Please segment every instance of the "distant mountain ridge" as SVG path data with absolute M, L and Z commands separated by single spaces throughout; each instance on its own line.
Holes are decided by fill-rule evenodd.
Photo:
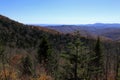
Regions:
M 103 27 L 101 28 L 114 27 L 120 27 L 120 23 L 96 23 L 92 24 L 34 24 L 32 25 L 45 26 L 64 26 L 62 25 L 67 26 L 86 26 L 91 27 L 89 26 L 95 27 L 99 27 L 99 28 Z
M 120 38 L 120 24 L 116 23 L 110 24 L 98 23 L 94 23 L 96 24 L 92 24 L 80 25 L 65 25 L 51 26 L 52 25 L 48 26 L 45 26 L 45 27 L 56 30 L 60 32 L 67 33 L 72 33 L 77 30 L 80 31 L 81 34 L 85 36 L 101 36 L 114 40 L 119 40 Z

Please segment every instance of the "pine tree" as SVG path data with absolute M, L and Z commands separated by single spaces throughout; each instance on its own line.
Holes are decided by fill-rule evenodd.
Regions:
M 87 75 L 86 71 L 87 69 L 86 64 L 87 66 L 86 62 L 87 64 L 86 60 L 87 62 L 86 57 L 86 53 L 85 52 L 86 46 L 85 48 L 83 44 L 80 40 L 78 32 L 76 35 L 76 40 L 72 41 L 74 42 L 69 43 L 68 49 L 67 49 L 66 53 L 62 54 L 62 57 L 67 60 L 67 62 L 66 66 L 63 66 L 63 68 L 67 70 L 66 77 L 68 74 L 68 78 L 65 79 L 70 79 L 71 80 L 72 79 L 73 80 L 86 79 Z
M 57 71 L 58 63 L 58 55 L 55 51 L 50 43 L 49 41 L 48 43 L 48 39 L 47 36 L 43 36 L 43 37 L 39 46 L 38 53 L 37 54 L 37 58 L 39 63 L 43 65 L 41 66 L 44 67 L 46 72 L 50 74 L 51 76 L 56 77 L 57 73 L 56 75 Z
M 116 67 L 115 69 L 116 71 L 116 80 L 120 80 L 120 55 L 119 54 L 120 46 L 118 41 L 117 45 L 118 43 L 118 48 L 116 50 L 116 65 L 115 63 Z
M 91 56 L 91 59 L 88 65 L 90 66 L 89 71 L 91 75 L 92 80 L 102 80 L 100 79 L 103 78 L 103 68 L 104 70 L 103 63 L 104 65 L 103 58 L 102 49 L 100 39 L 98 36 L 97 42 L 96 42 L 94 50 L 92 52 L 90 58 Z M 93 78 L 94 78 L 95 79 L 93 79 Z
M 46 37 L 43 37 L 40 43 L 37 54 L 37 58 L 39 63 L 42 63 L 42 61 L 45 62 L 47 62 L 48 56 L 51 52 L 50 51 L 50 47 Z

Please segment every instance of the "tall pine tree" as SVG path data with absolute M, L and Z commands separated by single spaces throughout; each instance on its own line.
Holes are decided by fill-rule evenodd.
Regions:
M 40 63 L 45 62 L 43 63 L 47 62 L 47 60 L 49 56 L 50 52 L 51 53 L 49 44 L 46 36 L 44 36 L 41 40 L 38 50 L 37 55 L 38 62 Z
M 95 47 L 90 56 L 91 57 L 91 61 L 90 59 L 88 66 L 90 66 L 88 70 L 90 71 L 88 72 L 92 75 L 90 76 L 92 80 L 103 80 L 103 71 L 104 69 L 103 64 L 104 66 L 103 54 L 101 44 L 99 36 L 96 42 Z
M 56 77 L 57 70 L 58 64 L 58 54 L 57 54 L 48 40 L 47 36 L 43 36 L 43 38 L 41 40 L 38 51 L 37 56 L 38 62 L 44 66 L 42 67 L 44 67 L 46 72 L 50 74 L 51 76 Z
M 86 67 L 87 69 L 86 64 L 87 66 L 86 62 L 87 64 L 86 60 L 87 62 L 86 57 L 86 50 L 85 52 L 86 48 L 81 41 L 79 35 L 78 31 L 76 34 L 76 38 L 73 42 L 69 43 L 67 50 L 63 55 L 62 53 L 62 56 L 66 61 L 67 62 L 65 66 L 62 67 L 66 70 L 66 73 L 65 78 L 66 76 L 65 80 L 75 80 L 86 79 L 87 77 L 86 69 L 87 71 Z

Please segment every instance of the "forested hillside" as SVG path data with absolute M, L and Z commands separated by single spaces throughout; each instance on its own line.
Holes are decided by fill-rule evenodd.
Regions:
M 74 35 L 69 34 L 65 34 L 54 30 L 42 27 L 35 26 L 29 25 L 25 25 L 23 24 L 10 19 L 4 16 L 0 15 L 0 71 L 0 80 L 120 80 L 120 65 L 119 67 L 120 62 L 119 58 L 120 48 L 119 42 L 115 42 L 108 40 L 102 40 L 100 36 L 96 39 L 79 36 L 81 35 L 79 31 L 74 32 Z

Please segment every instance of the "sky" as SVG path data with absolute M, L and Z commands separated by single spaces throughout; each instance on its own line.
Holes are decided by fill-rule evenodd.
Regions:
M 0 14 L 8 17 L 14 20 L 18 21 L 22 23 L 29 24 L 85 24 L 102 23 L 120 23 L 120 0 L 0 0 Z

